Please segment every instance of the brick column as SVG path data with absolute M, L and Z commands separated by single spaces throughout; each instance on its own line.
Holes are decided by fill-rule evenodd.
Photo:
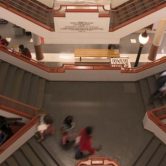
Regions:
M 41 38 L 38 36 L 34 34 L 32 35 L 33 37 L 33 41 L 36 55 L 36 59 L 38 60 L 42 60 L 44 58 L 41 45 Z
M 164 19 L 162 20 L 160 20 L 160 21 L 157 28 L 153 39 L 152 46 L 151 46 L 148 58 L 149 60 L 154 61 L 156 58 L 157 53 L 158 49 L 161 44 L 164 34 L 164 32 L 166 28 L 166 20 Z

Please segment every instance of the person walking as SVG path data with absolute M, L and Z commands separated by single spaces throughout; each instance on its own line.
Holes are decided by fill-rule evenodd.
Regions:
M 88 126 L 83 129 L 81 131 L 78 137 L 77 136 L 77 141 L 76 141 L 77 143 L 76 148 L 75 159 L 80 159 L 90 156 L 88 155 L 93 155 L 95 152 L 100 150 L 101 148 L 101 146 L 100 146 L 96 148 L 92 146 L 92 139 L 93 127 L 89 126 Z
M 75 133 L 74 135 L 73 129 L 75 128 L 75 124 L 73 116 L 69 115 L 64 119 L 61 129 L 61 136 L 62 134 L 61 139 L 61 145 L 65 148 L 67 148 L 74 143 L 75 137 Z
M 155 100 L 162 97 L 166 94 L 166 71 L 164 72 L 162 72 L 162 73 L 159 77 L 156 82 L 157 87 L 155 92 L 151 95 L 150 99 L 150 103 L 151 103 Z

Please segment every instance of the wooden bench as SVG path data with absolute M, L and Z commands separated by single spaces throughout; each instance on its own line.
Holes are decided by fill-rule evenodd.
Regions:
M 75 49 L 74 51 L 75 57 L 80 57 L 80 62 L 81 60 L 81 58 L 84 57 L 97 57 L 95 58 L 101 57 L 105 57 L 110 58 L 115 57 L 113 58 L 118 57 L 120 57 L 119 51 L 117 50 L 110 49 L 112 50 L 106 49 Z

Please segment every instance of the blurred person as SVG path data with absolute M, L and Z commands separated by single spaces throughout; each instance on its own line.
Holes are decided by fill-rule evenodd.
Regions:
M 166 71 L 164 72 L 162 72 L 162 73 L 159 77 L 156 82 L 157 86 L 156 91 L 151 95 L 150 99 L 150 103 L 152 103 L 155 99 L 162 98 L 164 95 L 165 97 L 166 91 Z
M 43 115 L 42 117 L 41 115 L 40 123 L 37 127 L 37 133 L 38 141 L 40 142 L 44 140 L 48 135 L 53 135 L 55 132 L 55 127 L 53 125 L 53 120 L 51 116 L 49 115 Z
M 75 128 L 75 124 L 73 116 L 69 115 L 63 120 L 63 123 L 61 129 L 62 138 L 61 139 L 61 143 L 64 148 L 68 148 L 69 147 L 73 144 L 75 139 L 75 135 L 73 129 Z
M 22 44 L 20 45 L 19 46 L 19 52 L 24 56 L 30 59 L 32 58 L 31 52 L 30 52 L 28 48 L 27 48 Z
M 7 137 L 8 136 L 4 133 L 6 132 L 3 132 L 0 128 L 0 145 L 1 145 L 6 141 Z
M 9 42 L 5 39 L 1 37 L 3 36 L 0 36 L 0 44 L 7 47 L 9 44 Z
M 76 145 L 77 147 L 76 148 L 75 159 L 80 159 L 90 156 L 88 155 L 93 155 L 95 152 L 100 150 L 101 148 L 101 146 L 97 147 L 97 148 L 92 146 L 92 139 L 93 127 L 89 126 L 85 127 L 87 128 L 82 129 L 78 137 L 77 136 Z

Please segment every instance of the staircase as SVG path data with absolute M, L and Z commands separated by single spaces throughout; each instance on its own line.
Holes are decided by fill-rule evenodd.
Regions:
M 0 166 L 63 166 L 63 164 L 56 158 L 56 154 L 54 152 L 47 148 L 47 145 L 43 142 L 44 143 L 40 143 L 33 137 L 20 148 L 11 156 Z
M 45 93 L 45 88 L 48 83 L 44 79 L 23 70 L 1 60 L 0 63 L 0 93 L 13 98 L 34 106 L 41 108 L 42 106 L 43 100 Z M 33 137 L 4 162 L 0 166 L 23 166 L 21 165 L 30 166 L 63 166 L 64 164 L 60 162 L 60 160 L 56 158 L 57 154 L 50 147 L 49 149 L 46 142 L 38 143 L 34 137 Z M 149 136 L 149 140 L 147 142 L 144 146 L 140 147 L 141 149 L 137 156 L 133 156 L 134 161 L 131 166 L 166 166 L 166 146 L 152 134 L 148 132 Z M 144 109 L 147 110 L 166 104 L 166 98 L 159 100 L 154 101 L 151 105 L 149 102 L 149 98 L 151 94 L 155 91 L 156 85 L 156 80 L 159 75 L 153 75 L 155 76 L 150 76 L 146 78 L 142 79 L 136 83 L 138 88 L 138 91 L 141 95 L 142 102 L 144 105 Z M 54 93 L 53 89 L 50 93 Z
M 166 146 L 157 138 L 152 134 L 151 137 L 144 148 L 143 148 L 141 153 L 138 156 L 132 166 L 165 166 L 166 164 Z M 159 75 L 160 74 L 152 76 L 151 76 L 138 81 L 138 84 L 144 105 L 145 110 L 149 110 L 153 108 L 161 106 L 166 104 L 166 98 L 164 98 L 160 100 L 156 100 L 152 103 L 149 102 L 149 98 L 151 95 L 156 89 L 156 80 Z
M 5 8 L 6 8 L 14 13 L 15 13 L 22 16 L 23 17 L 29 20 L 46 28 L 49 30 L 53 30 L 54 28 L 53 18 L 53 14 L 52 9 L 49 9 L 48 7 L 41 3 L 36 0 L 13 0 L 0 0 L 0 4 Z
M 42 106 L 44 96 L 44 92 L 45 88 L 46 80 L 31 73 L 23 70 L 17 67 L 3 61 L 0 61 L 0 94 L 14 99 L 30 105 L 34 106 L 38 108 L 41 108 Z
M 111 17 L 110 26 L 112 30 L 118 29 L 120 27 L 124 25 L 130 24 L 129 23 L 134 21 L 133 18 L 139 17 L 136 19 L 140 19 L 150 13 L 147 12 L 150 11 L 161 5 L 163 5 L 166 1 L 164 0 L 131 0 L 115 8 L 111 11 Z

